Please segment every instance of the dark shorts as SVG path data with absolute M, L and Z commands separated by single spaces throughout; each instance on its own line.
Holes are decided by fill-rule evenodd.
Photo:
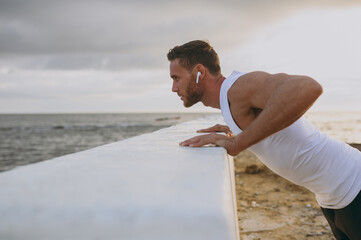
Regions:
M 356 197 L 349 205 L 344 208 L 340 209 L 331 209 L 321 208 L 323 213 L 327 220 L 336 239 L 341 240 L 361 240 L 361 191 Z

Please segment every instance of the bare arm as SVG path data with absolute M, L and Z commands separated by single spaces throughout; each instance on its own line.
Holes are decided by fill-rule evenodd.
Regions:
M 285 128 L 290 125 L 302 116 L 313 104 L 322 93 L 322 89 L 321 85 L 311 78 L 304 76 L 299 76 L 283 74 L 275 74 L 273 75 L 261 72 L 254 73 L 256 79 L 254 83 L 249 83 L 248 89 L 248 101 L 244 99 L 237 99 L 249 102 L 249 107 L 258 108 L 263 110 L 243 131 L 243 132 L 235 137 L 236 151 L 238 153 L 269 136 Z M 234 89 L 230 94 L 237 94 L 237 89 Z M 238 98 L 230 96 L 230 98 L 236 99 Z
M 232 87 L 228 93 L 232 113 L 236 122 L 244 131 L 234 138 L 230 138 L 214 133 L 208 135 L 198 136 L 185 141 L 181 145 L 186 146 L 197 147 L 212 143 L 225 148 L 230 155 L 235 155 L 267 137 L 285 128 L 293 123 L 305 113 L 322 93 L 322 87 L 314 79 L 304 76 L 299 76 L 283 74 L 276 74 L 272 75 L 264 72 L 249 73 L 244 80 L 236 82 Z M 260 109 L 262 110 L 256 118 L 251 109 Z

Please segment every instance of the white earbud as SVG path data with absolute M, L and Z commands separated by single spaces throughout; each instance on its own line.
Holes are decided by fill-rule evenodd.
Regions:
M 201 72 L 199 72 L 197 73 L 196 84 L 198 84 L 200 75 L 201 75 Z

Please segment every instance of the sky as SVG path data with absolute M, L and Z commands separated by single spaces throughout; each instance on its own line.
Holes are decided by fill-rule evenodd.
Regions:
M 303 0 L 223 0 L 195 1 L 136 0 L 130 1 L 102 0 L 72 1 L 36 0 L 0 0 L 0 113 L 98 113 L 131 112 L 175 112 L 208 111 L 212 110 L 199 104 L 186 110 L 178 96 L 171 92 L 172 81 L 169 75 L 169 63 L 166 57 L 167 52 L 173 47 L 195 39 L 208 40 L 219 54 L 223 75 L 227 76 L 234 70 L 245 72 L 260 70 L 272 73 L 282 72 L 309 75 L 322 84 L 324 93 L 311 109 L 315 111 L 361 110 L 359 91 L 361 87 L 361 5 L 360 0 Z

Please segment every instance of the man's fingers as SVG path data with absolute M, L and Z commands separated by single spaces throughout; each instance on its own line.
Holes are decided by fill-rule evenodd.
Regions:
M 208 132 L 222 132 L 226 133 L 230 131 L 230 128 L 229 130 L 228 126 L 217 124 L 209 128 L 203 129 L 198 130 L 197 132 L 201 133 Z
M 201 138 L 205 136 L 206 135 L 201 135 L 203 136 L 197 136 L 187 140 L 180 143 L 181 146 L 189 146 L 193 144 L 198 143 L 201 139 Z
M 236 144 L 234 138 L 229 136 L 221 135 L 223 134 L 209 133 L 211 134 L 202 135 L 191 138 L 180 143 L 181 146 L 196 147 L 200 147 L 209 144 L 214 144 L 215 146 L 224 147 L 227 151 L 227 153 L 233 156 L 235 156 L 239 151 L 237 153 Z
M 190 146 L 188 147 L 200 147 L 208 144 L 212 144 L 213 142 L 211 138 L 209 137 L 205 138 L 197 139 L 188 145 Z
M 218 134 L 213 133 L 205 135 L 197 136 L 187 140 L 180 143 L 181 146 L 198 147 L 200 147 L 209 144 L 215 144 L 217 139 L 218 139 L 225 136 L 220 135 Z
M 197 132 L 201 132 L 199 133 L 206 132 L 213 132 L 217 131 L 216 126 L 214 126 L 212 127 L 198 130 Z
M 189 139 L 184 141 L 179 144 L 179 145 L 184 146 L 188 146 L 192 143 L 196 141 L 195 140 L 196 137 Z

